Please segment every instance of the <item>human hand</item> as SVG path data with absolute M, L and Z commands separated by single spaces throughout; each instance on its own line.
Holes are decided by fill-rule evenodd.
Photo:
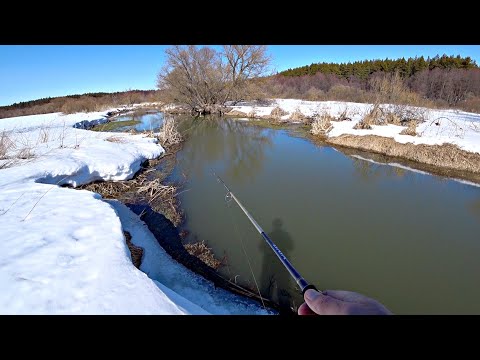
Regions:
M 348 291 L 336 290 L 328 290 L 321 292 L 310 289 L 305 292 L 304 296 L 305 302 L 298 309 L 298 314 L 301 315 L 390 315 L 392 314 L 387 308 L 377 301 L 358 293 Z

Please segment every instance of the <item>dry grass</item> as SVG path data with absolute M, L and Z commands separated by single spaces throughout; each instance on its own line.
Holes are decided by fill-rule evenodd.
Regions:
M 35 157 L 34 152 L 34 145 L 30 141 L 27 136 L 16 136 L 14 140 L 10 137 L 6 131 L 3 131 L 0 136 L 0 160 L 5 160 L 0 165 L 0 169 L 8 168 L 17 164 L 21 160 L 31 159 Z
M 357 136 L 353 135 L 343 135 L 336 137 L 326 139 L 328 143 L 369 151 L 389 156 L 397 157 L 445 169 L 452 170 L 467 171 L 473 173 L 480 174 L 480 154 L 465 151 L 461 149 L 456 145 L 451 144 L 435 145 L 429 145 L 421 144 L 415 145 L 411 143 L 402 144 L 397 142 L 392 138 L 382 137 L 374 135 Z
M 29 147 L 25 147 L 21 149 L 20 149 L 16 155 L 17 158 L 20 159 L 30 159 L 34 157 L 33 149 Z
M 428 116 L 428 109 L 412 107 L 404 105 L 381 105 L 378 103 L 374 103 L 367 111 L 364 115 L 361 121 L 354 126 L 354 129 L 371 129 L 373 124 L 378 126 L 391 124 L 400 126 L 405 124 L 407 125 L 413 122 L 417 125 L 425 120 Z
M 288 112 L 287 112 L 279 107 L 280 106 L 276 106 L 271 112 L 269 117 L 276 121 L 280 121 L 282 116 L 288 115 Z
M 105 139 L 105 141 L 107 141 L 117 143 L 126 143 L 127 141 L 126 137 L 118 136 L 113 135 Z
M 130 233 L 126 231 L 123 231 L 126 241 L 126 242 L 131 254 L 132 262 L 136 268 L 140 268 L 144 251 L 144 249 L 135 245 L 131 242 L 131 238 L 132 238 Z
M 367 110 L 363 117 L 353 128 L 356 129 L 363 129 L 367 130 L 372 129 L 371 125 L 382 125 L 386 124 L 383 114 L 383 110 L 377 102 L 371 107 Z
M 40 131 L 38 141 L 40 143 L 47 143 L 49 140 L 49 133 L 50 131 L 48 127 L 42 126 L 40 129 Z
M 418 136 L 417 135 L 416 129 L 417 127 L 417 123 L 415 120 L 411 120 L 413 121 L 408 122 L 408 124 L 407 128 L 406 128 L 399 133 L 402 135 Z
M 141 186 L 137 189 L 137 193 L 147 193 L 150 199 L 149 203 L 159 196 L 163 198 L 167 197 L 171 197 L 175 195 L 177 189 L 173 186 L 167 185 L 162 185 L 159 178 L 147 182 Z
M 121 194 L 125 192 L 130 190 L 133 185 L 134 184 L 127 181 L 115 181 L 117 182 L 109 181 L 102 181 L 100 182 L 96 182 L 85 185 L 80 186 L 79 189 L 84 189 L 95 192 L 99 194 L 106 199 L 115 199 Z
M 294 112 L 290 115 L 290 120 L 295 121 L 303 122 L 307 122 L 309 120 L 307 116 L 302 113 L 301 110 L 297 107 Z
M 200 241 L 202 242 L 198 242 L 190 244 L 185 244 L 184 246 L 188 253 L 198 258 L 207 265 L 211 267 L 216 270 L 222 266 L 222 261 L 216 259 L 211 249 L 206 245 L 204 241 Z
M 225 114 L 227 116 L 243 117 L 247 117 L 247 114 L 241 111 L 234 109 Z
M 385 115 L 385 122 L 389 124 L 398 125 L 398 126 L 402 125 L 402 122 L 400 117 L 394 112 L 387 112 Z
M 114 181 L 98 182 L 92 183 L 78 187 L 80 189 L 84 189 L 98 193 L 105 198 L 114 199 L 118 199 L 124 202 L 139 203 L 148 203 L 154 211 L 161 213 L 171 221 L 176 227 L 180 224 L 183 216 L 177 198 L 178 193 L 176 187 L 161 184 L 166 175 L 159 178 L 159 174 L 155 174 L 153 180 L 150 180 L 153 172 L 157 171 L 155 167 L 158 163 L 167 159 L 171 159 L 173 157 L 168 157 L 148 161 L 148 167 L 134 178 L 130 180 L 122 181 Z M 169 167 L 168 160 L 165 166 Z
M 471 97 L 464 101 L 465 102 L 461 102 L 457 105 L 463 110 L 469 112 L 480 114 L 480 97 L 476 96 L 477 97 Z
M 0 136 L 0 160 L 6 159 L 8 154 L 11 150 L 15 149 L 15 143 L 11 140 L 6 131 L 3 131 Z
M 324 113 L 318 116 L 316 116 L 311 126 L 311 128 L 310 132 L 314 135 L 319 135 L 323 136 L 327 135 L 330 130 L 331 130 L 333 126 L 332 126 L 331 122 L 334 118 L 326 112 L 324 112 Z
M 178 132 L 177 126 L 173 118 L 165 118 L 162 126 L 160 130 L 158 135 L 158 139 L 161 145 L 167 147 L 183 142 L 183 138 L 179 131 Z
M 336 118 L 332 117 L 331 121 L 339 121 L 337 122 L 346 121 L 351 121 L 351 119 L 349 116 L 349 110 L 347 106 L 346 106 L 340 115 L 337 117 Z

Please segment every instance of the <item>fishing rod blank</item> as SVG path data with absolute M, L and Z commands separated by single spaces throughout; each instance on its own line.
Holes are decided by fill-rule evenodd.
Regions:
M 289 272 L 292 277 L 293 277 L 300 288 L 303 295 L 307 289 L 313 289 L 318 291 L 314 285 L 307 282 L 299 273 L 280 250 L 268 236 L 240 202 L 228 187 L 225 183 L 216 173 L 212 171 L 213 173 L 228 191 L 227 195 L 234 199 L 253 225 L 277 256 L 279 259 Z

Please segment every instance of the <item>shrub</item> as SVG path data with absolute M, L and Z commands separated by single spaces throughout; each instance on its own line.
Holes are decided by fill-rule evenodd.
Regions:
M 461 109 L 468 112 L 479 113 L 480 113 L 480 97 L 476 96 L 478 97 L 471 97 L 466 100 L 465 101 L 458 104 Z
M 324 136 L 328 134 L 328 133 L 332 128 L 333 127 L 331 123 L 333 119 L 333 117 L 327 113 L 325 112 L 319 116 L 315 117 L 310 132 L 314 135 L 320 135 Z
M 270 116 L 271 118 L 277 121 L 281 120 L 281 117 L 286 115 L 289 113 L 287 112 L 279 107 L 280 106 L 277 106 L 271 111 Z
M 161 128 L 158 135 L 158 139 L 161 145 L 166 147 L 177 144 L 183 141 L 183 137 L 179 132 L 176 124 L 174 119 L 164 118 L 163 126 Z
M 295 121 L 306 122 L 309 120 L 307 116 L 302 113 L 298 107 L 297 107 L 294 112 L 290 115 L 290 120 Z
M 402 135 L 406 135 L 417 136 L 416 130 L 417 126 L 417 122 L 414 120 L 410 121 L 409 120 L 408 124 L 407 128 L 406 128 L 399 133 Z
M 351 119 L 348 115 L 348 107 L 346 106 L 342 112 L 338 117 L 334 118 L 332 118 L 332 121 L 339 121 L 337 122 L 344 121 L 351 121 Z
M 371 125 L 384 125 L 383 116 L 383 112 L 379 104 L 374 104 L 366 113 L 360 122 L 357 123 L 354 127 L 354 129 L 371 129 Z

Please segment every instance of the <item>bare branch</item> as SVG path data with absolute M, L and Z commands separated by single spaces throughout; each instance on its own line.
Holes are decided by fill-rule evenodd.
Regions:
M 199 113 L 209 113 L 220 111 L 226 101 L 239 99 L 246 93 L 248 80 L 264 75 L 272 59 L 266 54 L 267 47 L 263 45 L 227 45 L 223 47 L 223 51 L 219 52 L 207 46 L 201 48 L 191 45 L 189 46 L 174 46 L 166 50 L 167 60 L 157 77 L 157 87 L 163 91 L 167 101 L 172 102 L 177 102 L 186 104 Z

